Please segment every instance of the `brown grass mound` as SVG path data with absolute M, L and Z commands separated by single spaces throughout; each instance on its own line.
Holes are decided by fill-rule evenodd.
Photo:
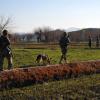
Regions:
M 18 68 L 10 70 L 7 70 L 0 72 L 0 89 L 15 87 L 25 86 L 28 85 L 38 83 L 43 83 L 44 81 L 57 80 L 63 79 L 66 78 L 77 77 L 83 75 L 87 75 L 95 73 L 100 73 L 100 61 L 88 61 L 86 62 L 80 62 L 65 64 L 44 66 L 40 67 L 37 67 L 33 68 L 35 67 L 22 68 Z

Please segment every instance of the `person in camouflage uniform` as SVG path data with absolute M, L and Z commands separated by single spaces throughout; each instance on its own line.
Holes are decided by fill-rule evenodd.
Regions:
M 4 58 L 7 58 L 8 64 L 8 69 L 11 69 L 12 67 L 12 54 L 10 46 L 10 42 L 8 38 L 8 31 L 7 30 L 3 30 L 3 32 L 1 36 L 0 37 L 0 70 L 1 72 L 3 70 L 3 66 Z
M 64 32 L 59 42 L 59 43 L 61 50 L 62 53 L 59 63 L 62 63 L 62 60 L 66 61 L 64 62 L 67 63 L 66 60 L 67 60 L 66 57 L 68 46 L 70 42 L 69 37 L 69 35 L 65 32 Z

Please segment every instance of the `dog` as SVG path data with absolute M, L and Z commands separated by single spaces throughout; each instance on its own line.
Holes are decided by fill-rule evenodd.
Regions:
M 36 62 L 39 64 L 41 62 L 44 64 L 50 64 L 50 57 L 49 59 L 48 55 L 44 54 L 38 54 L 36 58 Z

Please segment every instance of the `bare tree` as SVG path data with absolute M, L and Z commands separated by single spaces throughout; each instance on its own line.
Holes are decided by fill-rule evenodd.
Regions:
M 44 28 L 39 28 L 35 29 L 35 31 L 34 32 L 37 37 L 37 42 L 45 41 L 46 43 L 48 40 L 48 35 L 49 37 L 48 32 L 52 30 L 48 27 L 42 27 Z
M 37 30 L 36 28 L 34 32 L 37 38 L 37 41 L 38 43 L 41 42 L 42 31 L 41 28 L 37 28 Z
M 7 18 L 2 16 L 0 18 L 0 36 L 2 31 L 2 30 L 7 29 L 9 27 L 11 20 L 10 16 L 9 18 L 8 16 Z

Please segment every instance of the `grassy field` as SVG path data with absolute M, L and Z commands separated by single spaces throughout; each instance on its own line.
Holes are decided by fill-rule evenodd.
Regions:
M 78 78 L 74 78 L 66 80 L 63 80 L 51 82 L 47 82 L 42 84 L 38 84 L 30 86 L 18 88 L 16 88 L 0 91 L 0 100 L 100 100 L 100 74 L 98 74 L 94 75 L 85 76 Z M 51 64 L 57 64 L 59 61 L 61 54 L 60 49 L 57 47 L 51 47 L 53 46 L 46 48 L 29 48 L 19 47 L 21 48 L 15 47 L 12 49 L 13 53 L 14 68 L 19 67 L 26 67 L 29 65 L 33 65 L 34 67 L 38 65 L 35 61 L 37 54 L 42 54 L 40 53 L 48 54 L 48 55 L 51 59 L 52 57 Z M 100 59 L 100 49 L 90 49 L 82 47 L 78 47 L 76 48 L 69 48 L 68 51 L 68 62 L 84 61 L 91 60 L 96 60 Z M 4 66 L 7 66 L 7 63 L 6 60 Z M 6 70 L 7 67 L 5 67 Z
M 52 58 L 51 60 L 51 64 L 55 64 L 59 63 L 59 60 L 61 55 L 60 48 L 56 47 L 54 48 L 50 47 L 52 48 L 48 47 L 50 48 L 39 49 L 41 48 L 34 49 L 30 48 L 32 49 L 17 48 L 14 48 L 12 49 L 13 53 L 13 57 L 14 67 L 21 67 L 25 66 L 30 65 L 36 66 L 37 64 L 35 61 L 37 55 L 40 54 L 46 54 L 51 58 Z M 78 47 L 80 48 L 70 48 L 69 47 L 67 56 L 68 62 L 84 61 L 91 60 L 93 60 L 100 59 L 100 49 L 94 49 L 82 48 Z M 7 66 L 6 64 L 8 63 L 5 61 L 5 65 L 3 66 Z

